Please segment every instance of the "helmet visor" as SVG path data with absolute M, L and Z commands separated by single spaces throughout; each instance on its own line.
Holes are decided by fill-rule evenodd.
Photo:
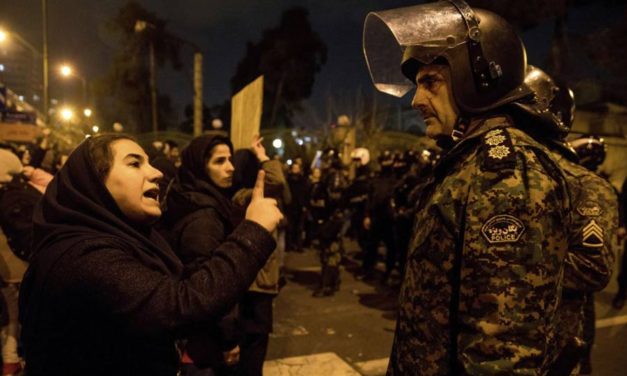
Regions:
M 423 64 L 429 64 L 449 50 L 466 42 L 468 31 L 458 10 L 448 2 L 443 1 L 378 12 L 372 12 L 367 15 L 364 26 L 363 37 L 363 44 L 364 54 L 371 78 L 376 88 L 380 91 L 397 97 L 401 97 L 414 88 L 413 77 L 406 77 L 401 70 L 401 63 L 409 59 L 413 59 Z

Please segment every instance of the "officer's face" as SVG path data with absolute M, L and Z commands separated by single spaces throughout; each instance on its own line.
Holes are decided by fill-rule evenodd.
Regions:
M 416 77 L 417 88 L 412 103 L 412 107 L 420 111 L 427 127 L 426 132 L 427 136 L 434 139 L 444 136 L 449 136 L 453 130 L 459 114 L 459 111 L 454 99 L 451 87 L 450 68 L 446 65 L 425 65 L 420 68 Z

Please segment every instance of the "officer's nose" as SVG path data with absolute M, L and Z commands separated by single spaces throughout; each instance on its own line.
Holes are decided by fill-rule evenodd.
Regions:
M 427 113 L 428 109 L 428 102 L 426 93 L 427 91 L 422 85 L 418 84 L 416 90 L 416 91 L 411 103 L 413 109 L 420 111 L 423 116 Z

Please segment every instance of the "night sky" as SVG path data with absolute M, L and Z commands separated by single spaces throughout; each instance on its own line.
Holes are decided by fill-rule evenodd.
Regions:
M 420 1 L 394 0 L 312 0 L 307 1 L 285 0 L 143 0 L 138 3 L 167 21 L 169 31 L 200 46 L 204 54 L 204 100 L 207 105 L 222 103 L 230 94 L 230 80 L 240 59 L 244 56 L 246 41 L 258 41 L 263 30 L 277 25 L 282 11 L 291 6 L 299 5 L 308 8 L 312 25 L 328 46 L 328 61 L 317 77 L 311 103 L 323 113 L 326 97 L 331 93 L 335 96 L 349 95 L 360 88 L 372 90 L 361 49 L 361 33 L 365 16 L 370 11 L 416 4 Z M 71 61 L 86 78 L 91 79 L 104 75 L 116 48 L 115 41 L 104 25 L 126 1 L 122 0 L 48 0 L 49 44 L 51 70 L 62 61 Z M 37 46 L 41 46 L 41 0 L 0 0 L 0 25 L 17 32 Z M 593 6 L 579 9 L 569 13 L 569 28 L 584 34 L 616 21 L 617 16 L 611 16 L 611 10 Z M 176 73 L 161 70 L 159 78 L 159 91 L 170 93 L 182 116 L 183 105 L 191 102 L 190 73 Z M 529 62 L 542 67 L 550 47 L 552 23 L 548 21 L 522 35 L 528 50 Z M 69 90 L 62 85 L 69 85 L 51 74 L 51 94 L 61 98 Z M 191 50 L 182 50 L 190 56 L 185 62 L 187 70 L 191 72 Z M 593 66 L 587 67 L 583 61 L 585 69 L 592 76 L 599 74 Z

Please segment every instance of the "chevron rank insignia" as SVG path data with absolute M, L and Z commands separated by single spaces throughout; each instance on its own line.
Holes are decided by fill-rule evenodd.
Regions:
M 596 217 L 600 215 L 601 215 L 602 211 L 600 206 L 599 206 L 597 202 L 589 201 L 586 202 L 577 207 L 577 212 L 581 215 L 587 217 Z
M 592 219 L 583 229 L 583 234 L 582 232 L 583 237 L 582 244 L 587 247 L 598 248 L 603 247 L 604 245 L 603 237 L 604 233 L 603 229 Z
M 514 243 L 518 241 L 525 230 L 524 224 L 517 218 L 510 215 L 496 215 L 489 219 L 482 227 L 481 231 L 483 235 L 490 244 L 509 243 Z

